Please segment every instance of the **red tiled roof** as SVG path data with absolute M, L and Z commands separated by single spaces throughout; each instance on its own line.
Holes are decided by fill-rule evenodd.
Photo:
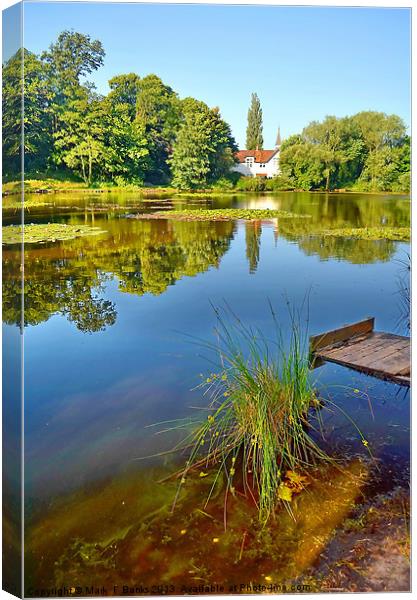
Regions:
M 253 157 L 256 163 L 265 163 L 269 161 L 276 153 L 277 149 L 272 150 L 241 150 L 236 153 L 236 157 L 239 163 L 244 163 L 247 157 Z

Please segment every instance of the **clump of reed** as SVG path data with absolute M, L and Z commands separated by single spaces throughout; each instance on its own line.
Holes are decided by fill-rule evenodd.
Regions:
M 248 327 L 228 309 L 224 312 L 217 311 L 217 345 L 206 344 L 206 348 L 217 353 L 219 368 L 204 380 L 199 386 L 209 399 L 207 415 L 187 437 L 184 444 L 189 453 L 185 466 L 179 474 L 180 480 L 179 491 L 186 482 L 188 476 L 198 468 L 202 478 L 206 475 L 205 470 L 214 466 L 216 472 L 208 501 L 219 477 L 224 473 L 226 477 L 226 495 L 236 493 L 236 482 L 242 487 L 245 494 L 251 496 L 258 508 L 260 521 L 266 523 L 281 500 L 289 508 L 293 487 L 300 487 L 305 479 L 304 474 L 319 461 L 331 461 L 330 457 L 319 447 L 313 437 L 309 416 L 312 411 L 318 413 L 321 406 L 310 377 L 306 336 L 300 324 L 300 315 L 291 310 L 291 338 L 285 342 L 274 312 L 271 306 L 272 321 L 271 335 L 265 335 L 262 331 Z

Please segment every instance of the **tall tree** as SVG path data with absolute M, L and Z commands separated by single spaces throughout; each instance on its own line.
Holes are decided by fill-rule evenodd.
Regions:
M 323 156 L 322 151 L 320 147 L 304 140 L 301 135 L 294 135 L 284 141 L 281 151 L 280 164 L 282 175 L 288 179 L 294 187 L 304 190 L 309 190 L 318 188 L 324 185 L 325 179 Z
M 349 161 L 353 161 L 363 149 L 363 143 L 360 139 L 360 131 L 349 118 L 343 118 L 339 119 L 334 116 L 326 116 L 322 122 L 315 121 L 309 124 L 303 131 L 302 137 L 307 143 L 311 143 L 321 149 L 321 158 L 324 164 L 323 173 L 325 177 L 325 189 L 328 190 L 337 184 L 337 175 L 341 167 Z
M 294 187 L 304 189 L 333 189 L 339 187 L 347 187 L 361 190 L 408 191 L 410 186 L 410 164 L 409 141 L 404 124 L 399 116 L 370 111 L 343 118 L 327 117 L 321 122 L 311 122 L 303 131 L 301 135 L 291 137 L 282 144 L 280 162 L 282 173 L 291 180 Z
M 32 53 L 22 47 L 15 55 L 11 57 L 3 67 L 3 160 L 5 174 L 17 174 L 20 169 L 20 152 L 22 128 L 22 115 L 23 113 L 24 136 L 24 148 L 25 170 L 30 170 L 34 168 L 41 169 L 45 167 L 52 148 L 52 143 L 49 108 L 52 97 L 41 61 Z M 24 100 L 24 110 L 22 114 L 22 93 Z
M 80 176 L 86 184 L 90 185 L 96 177 L 96 172 L 99 166 L 104 160 L 107 150 L 105 142 L 105 130 L 104 115 L 99 101 L 89 97 L 86 92 L 84 97 L 78 98 L 68 103 L 61 115 L 62 125 L 54 135 L 55 139 L 55 146 L 54 159 L 57 164 L 63 163 Z
M 42 53 L 41 57 L 53 97 L 51 106 L 53 133 L 58 133 L 63 124 L 61 118 L 62 114 L 66 109 L 67 103 L 76 100 L 83 96 L 86 90 L 93 91 L 94 85 L 87 82 L 81 82 L 81 78 L 91 73 L 103 65 L 105 53 L 100 40 L 92 40 L 90 36 L 67 30 L 60 33 L 55 43 L 51 44 L 48 50 Z
M 406 143 L 406 129 L 402 120 L 396 115 L 388 115 L 384 113 L 372 111 L 366 111 L 355 114 L 352 118 L 359 128 L 368 154 L 366 158 L 364 171 L 361 177 L 361 181 L 367 181 L 367 188 L 371 190 L 392 189 L 392 183 L 388 184 L 389 181 L 393 182 L 395 178 L 395 173 L 399 174 L 397 167 L 395 165 L 396 162 L 394 149 L 399 147 Z M 383 187 L 388 185 L 391 187 Z
M 161 182 L 170 176 L 167 160 L 171 153 L 172 148 L 181 120 L 181 105 L 177 94 L 156 75 L 150 74 L 140 80 L 138 85 L 137 108 L 137 121 L 145 128 L 150 156 L 150 169 L 148 175 L 150 181 Z
M 103 65 L 103 61 L 105 53 L 102 44 L 99 40 L 92 40 L 90 36 L 73 31 L 65 30 L 59 35 L 57 41 L 49 47 L 49 50 L 43 53 L 41 58 L 45 61 L 46 64 L 50 65 L 56 76 L 66 87 L 71 86 L 78 85 L 81 77 L 91 73 Z
M 231 133 L 229 125 L 223 121 L 218 108 L 209 109 L 204 103 L 188 97 L 183 103 L 184 119 L 175 142 L 171 159 L 169 160 L 173 175 L 173 185 L 183 189 L 191 189 L 204 187 L 227 173 L 234 162 L 234 157 L 237 147 Z
M 62 115 L 63 125 L 55 135 L 55 159 L 58 164 L 63 163 L 74 171 L 89 185 L 96 180 L 112 180 L 122 184 L 129 181 L 137 183 L 143 182 L 149 152 L 143 126 L 136 122 L 131 122 L 128 105 L 123 103 L 114 105 L 108 98 L 102 99 L 86 92 L 84 96 L 68 103 Z
M 252 93 L 251 104 L 248 111 L 246 137 L 246 149 L 251 150 L 263 149 L 263 134 L 262 111 L 259 98 L 256 93 Z
M 127 105 L 130 118 L 133 120 L 136 116 L 140 77 L 134 73 L 129 73 L 116 76 L 109 80 L 110 93 L 108 95 L 108 99 L 112 105 L 123 104 Z

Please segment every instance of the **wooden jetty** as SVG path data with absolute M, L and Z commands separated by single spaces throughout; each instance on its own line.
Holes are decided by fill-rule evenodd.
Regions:
M 374 331 L 374 317 L 330 331 L 310 337 L 310 357 L 313 368 L 320 366 L 326 361 L 333 362 L 362 372 L 385 380 L 389 380 L 399 384 L 409 386 L 411 374 L 410 353 L 410 338 L 393 334 Z

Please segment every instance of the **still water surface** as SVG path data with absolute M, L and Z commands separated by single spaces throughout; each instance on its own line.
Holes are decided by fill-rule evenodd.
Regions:
M 254 507 L 236 506 L 221 554 L 202 554 L 201 537 L 214 535 L 203 518 L 184 526 L 184 515 L 202 505 L 205 483 L 196 482 L 179 513 L 148 531 L 148 546 L 129 527 L 168 502 L 175 486 L 154 483 L 172 467 L 162 458 L 137 459 L 170 449 L 179 436 L 174 432 L 157 435 L 153 423 L 194 415 L 205 402 L 195 385 L 214 367 L 193 337 L 214 342 L 215 306 L 229 305 L 246 324 L 268 331 L 271 325 L 268 301 L 274 306 L 285 335 L 290 332 L 287 302 L 298 308 L 308 296 L 308 332 L 312 334 L 375 315 L 378 330 L 407 334 L 399 289 L 404 278 L 409 244 L 389 241 L 366 241 L 310 235 L 316 224 L 329 228 L 409 225 L 409 197 L 385 195 L 283 193 L 271 195 L 220 197 L 206 203 L 210 207 L 277 208 L 311 216 L 297 221 L 221 222 L 180 222 L 172 220 L 135 220 L 124 215 L 186 205 L 186 200 L 155 199 L 143 201 L 130 194 L 54 195 L 46 199 L 52 205 L 30 210 L 27 222 L 91 223 L 106 231 L 101 235 L 42 245 L 28 245 L 25 250 L 25 451 L 26 455 L 27 533 L 33 586 L 67 582 L 69 565 L 75 563 L 74 579 L 98 574 L 109 586 L 115 571 L 131 582 L 153 583 L 174 563 L 176 567 L 163 581 L 220 582 L 222 561 L 241 548 L 242 523 L 249 519 Z M 383 469 L 372 481 L 385 488 L 407 481 L 409 458 L 409 397 L 406 389 L 329 364 L 314 371 L 318 389 L 343 407 L 359 425 Z M 301 572 L 300 535 L 283 515 L 280 527 L 288 527 L 287 560 L 278 557 L 279 545 L 262 542 L 263 558 L 252 548 L 261 579 L 270 570 L 292 578 Z M 357 472 L 356 456 L 365 454 L 356 430 L 339 414 L 325 414 L 326 445 L 335 455 L 351 457 L 351 472 Z M 20 320 L 18 290 L 9 274 L 17 255 L 14 248 L 4 251 L 4 304 L 5 338 L 15 335 Z M 346 513 L 358 490 L 343 479 L 338 489 L 343 491 L 328 512 L 323 540 Z M 47 527 L 58 529 L 59 550 L 48 538 L 44 545 L 34 539 L 45 538 Z M 309 510 L 318 509 L 322 488 L 311 491 Z M 256 568 L 240 556 L 234 568 L 252 569 Z M 113 549 L 104 561 L 99 553 L 110 544 Z M 182 549 L 174 536 L 185 529 Z M 303 549 L 309 565 L 318 556 Z M 223 571 L 223 581 L 232 582 L 231 576 Z M 200 199 L 191 205 L 207 207 Z

